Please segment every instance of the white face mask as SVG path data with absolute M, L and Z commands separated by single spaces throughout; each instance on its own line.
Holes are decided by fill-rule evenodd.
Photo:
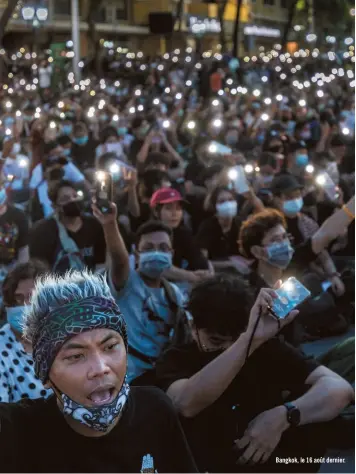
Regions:
M 21 149 L 21 145 L 18 143 L 14 143 L 14 144 L 12 148 L 12 153 L 16 155 L 20 153 Z
M 235 217 L 237 214 L 237 202 L 235 201 L 226 201 L 226 202 L 219 204 L 216 205 L 217 216 L 220 217 Z

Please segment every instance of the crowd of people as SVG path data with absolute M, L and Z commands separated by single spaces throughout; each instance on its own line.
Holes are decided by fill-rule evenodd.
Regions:
M 145 57 L 141 52 L 120 55 L 106 78 L 88 77 L 75 84 L 73 73 L 54 87 L 55 73 L 44 57 L 30 75 L 18 69 L 0 89 L 1 122 L 0 235 L 1 296 L 0 341 L 0 472 L 317 472 L 328 449 L 354 448 L 354 338 L 349 338 L 326 353 L 311 358 L 304 353 L 302 344 L 331 336 L 341 336 L 354 326 L 355 204 L 355 169 L 354 138 L 355 120 L 353 55 L 343 62 L 315 50 L 284 53 L 277 47 L 240 61 L 224 55 L 175 50 L 162 56 Z M 281 284 L 293 276 L 310 295 L 281 319 L 273 311 Z

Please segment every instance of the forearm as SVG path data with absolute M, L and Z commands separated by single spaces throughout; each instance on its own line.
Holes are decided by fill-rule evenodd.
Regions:
M 140 208 L 139 204 L 136 190 L 136 186 L 132 187 L 130 187 L 128 191 L 128 210 L 133 217 L 139 217 L 140 215 Z
M 343 409 L 353 400 L 354 396 L 352 388 L 346 381 L 338 377 L 332 377 L 326 376 L 320 378 L 303 396 L 292 402 L 300 410 L 301 418 L 300 424 L 304 425 L 312 423 L 329 421 L 338 416 Z
M 140 163 L 144 163 L 147 157 L 150 148 L 151 142 L 146 139 L 137 156 L 137 161 Z
M 348 212 L 346 212 L 343 208 L 333 214 L 323 223 L 319 229 L 312 238 L 312 246 L 313 252 L 317 255 L 324 249 L 334 240 L 341 234 L 343 234 L 344 230 L 350 225 L 350 223 L 355 219 L 351 217 L 355 215 L 355 197 L 353 197 L 345 206 Z
M 326 275 L 330 276 L 336 273 L 338 271 L 337 270 L 334 263 L 326 249 L 319 254 L 319 258 L 318 258 Z
M 19 264 L 26 263 L 29 261 L 29 246 L 26 246 L 19 249 L 18 256 L 17 260 Z
M 193 272 L 178 268 L 178 267 L 173 266 L 169 269 L 164 271 L 163 276 L 165 278 L 171 281 L 181 282 L 181 281 L 193 283 L 195 281 Z
M 171 393 L 168 389 L 168 394 L 172 399 L 179 412 L 186 417 L 194 417 L 206 408 L 214 403 L 225 391 L 242 368 L 245 362 L 247 348 L 249 340 L 247 333 L 243 333 L 235 343 L 197 373 L 186 381 L 183 388 L 177 394 Z M 252 345 L 250 355 L 257 347 L 257 345 Z
M 123 286 L 128 277 L 129 271 L 129 256 L 119 230 L 117 222 L 113 222 L 103 227 L 107 249 L 108 261 L 112 280 L 115 288 L 119 288 Z

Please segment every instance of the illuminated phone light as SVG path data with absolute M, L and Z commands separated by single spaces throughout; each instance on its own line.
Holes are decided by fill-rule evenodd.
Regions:
M 96 173 L 96 177 L 98 181 L 104 181 L 104 183 L 106 179 L 105 172 L 101 171 L 97 171 Z
M 144 110 L 144 106 L 143 105 L 139 105 L 138 107 L 138 111 L 143 111 Z
M 110 173 L 114 174 L 118 174 L 120 171 L 120 166 L 116 163 L 112 163 L 114 164 L 111 164 L 109 169 Z
M 153 100 L 153 104 L 155 105 L 159 105 L 160 101 L 157 97 L 156 99 Z
M 309 164 L 309 165 L 306 166 L 306 172 L 310 174 L 312 174 L 314 171 L 314 166 Z
M 326 178 L 323 176 L 318 176 L 316 179 L 316 183 L 321 186 L 324 186 L 326 183 Z
M 218 106 L 220 102 L 216 99 L 215 98 L 212 102 L 212 104 L 214 107 Z
M 342 130 L 342 133 L 345 135 L 349 135 L 350 133 L 350 129 L 346 127 L 345 126 Z
M 254 169 L 253 165 L 249 164 L 245 165 L 244 169 L 246 173 L 250 174 L 251 173 L 255 170 Z
M 17 110 L 19 111 L 16 111 L 16 117 L 21 117 L 22 115 L 21 111 Z
M 225 82 L 229 85 L 232 85 L 233 84 L 233 80 L 230 78 Z
M 232 94 L 230 95 L 236 95 L 237 94 L 237 90 L 235 89 L 231 89 L 230 93 Z
M 236 169 L 230 169 L 228 172 L 228 178 L 233 181 L 237 179 L 238 173 Z
M 80 198 L 83 198 L 84 196 L 84 194 L 82 190 L 78 190 L 77 192 L 77 196 Z
M 168 129 L 170 126 L 170 121 L 168 120 L 164 120 L 162 124 L 163 128 Z
M 224 91 L 223 90 L 219 90 L 218 93 L 219 97 L 220 96 L 224 95 Z
M 259 97 L 261 95 L 261 91 L 257 89 L 253 91 L 253 94 L 255 97 Z
M 292 291 L 294 290 L 294 286 L 293 282 L 292 282 L 288 280 L 282 285 L 282 286 L 285 291 L 290 292 L 288 291 Z
M 189 121 L 187 125 L 187 128 L 191 130 L 192 130 L 196 127 L 196 123 L 193 121 Z
M 272 101 L 271 98 L 266 98 L 265 97 L 264 102 L 266 105 L 271 105 Z
M 269 116 L 269 115 L 265 113 L 266 114 L 262 114 L 261 119 L 264 121 L 268 121 L 270 117 Z
M 27 168 L 28 166 L 28 160 L 24 159 L 22 159 L 21 161 L 20 159 L 19 166 L 21 168 Z
M 134 114 L 136 111 L 135 107 L 130 107 L 129 112 L 131 113 L 129 114 Z
M 183 96 L 182 95 L 181 93 L 177 93 L 175 97 L 177 101 L 178 100 L 181 100 Z
M 220 119 L 215 119 L 213 122 L 213 126 L 216 128 L 221 128 L 223 124 L 222 120 Z
M 211 144 L 208 149 L 209 152 L 212 153 L 216 153 L 217 151 L 217 146 L 215 144 Z
M 51 129 L 55 129 L 56 127 L 56 123 L 52 121 L 52 123 L 51 121 L 49 126 Z
M 276 99 L 279 103 L 280 102 L 283 100 L 283 96 L 280 94 L 279 93 L 276 97 Z
M 11 107 L 12 109 L 12 104 L 9 100 L 7 103 L 6 101 L 5 107 L 10 109 Z
M 301 107 L 305 107 L 306 105 L 306 100 L 303 99 L 299 101 L 299 104 Z
M 141 90 L 139 89 L 135 91 L 135 96 L 141 96 Z
M 114 114 L 112 120 L 117 122 L 119 120 L 119 116 L 116 114 L 115 116 Z
M 11 129 L 8 128 L 8 130 L 7 128 L 5 132 L 6 136 L 11 136 L 12 132 Z
M 7 179 L 8 181 L 12 181 L 14 178 L 14 176 L 10 174 L 8 176 L 7 174 Z
M 317 91 L 317 96 L 321 98 L 322 97 L 324 96 L 324 92 L 320 90 Z
M 259 167 L 255 167 L 255 172 L 258 172 L 256 173 L 260 172 L 260 168 Z
M 170 88 L 168 87 L 165 88 L 165 93 L 168 94 L 170 93 Z

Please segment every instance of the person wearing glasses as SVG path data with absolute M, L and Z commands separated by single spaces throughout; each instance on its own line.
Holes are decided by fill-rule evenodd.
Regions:
M 238 276 L 220 273 L 196 285 L 191 292 L 188 308 L 191 314 L 193 342 L 167 349 L 156 365 L 158 385 L 167 393 L 181 416 L 183 428 L 200 472 L 287 472 L 318 472 L 319 464 L 288 464 L 278 463 L 278 459 L 308 457 L 321 458 L 330 439 L 324 427 L 326 421 L 333 420 L 353 399 L 353 389 L 346 380 L 276 337 L 278 331 L 288 325 L 297 315 L 299 311 L 293 311 L 279 324 L 268 310 L 277 296 L 273 289 L 262 289 L 255 302 L 248 284 Z

